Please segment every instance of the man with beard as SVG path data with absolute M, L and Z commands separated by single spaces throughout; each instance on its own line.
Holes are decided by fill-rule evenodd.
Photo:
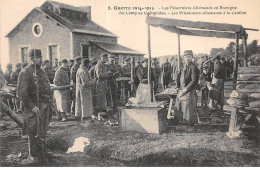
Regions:
M 192 62 L 193 54 L 194 53 L 190 50 L 186 50 L 183 57 L 184 61 L 184 65 L 180 72 L 177 76 L 177 81 L 176 79 L 178 90 L 178 94 L 176 100 L 175 106 L 177 111 L 181 114 L 183 114 L 183 118 L 182 122 L 185 124 L 189 124 L 190 125 L 198 123 L 197 110 L 197 97 L 196 88 L 198 83 L 199 77 L 199 70 L 196 64 Z
M 47 74 L 40 68 L 42 60 L 41 50 L 37 49 L 31 49 L 29 53 L 30 60 L 31 60 L 27 66 L 21 70 L 18 78 L 17 95 L 19 99 L 23 102 L 24 119 L 23 134 L 28 135 L 29 147 L 29 158 L 28 163 L 39 163 L 40 154 L 40 147 L 37 141 L 36 136 L 40 133 L 42 133 L 42 138 L 45 139 L 47 132 L 48 126 L 50 122 L 52 114 L 52 109 L 50 105 L 50 101 L 51 93 L 50 83 Z M 37 126 L 39 122 L 42 128 L 42 132 L 39 132 Z M 41 121 L 37 122 L 37 116 L 40 112 Z M 38 88 L 39 101 L 37 101 L 37 94 L 36 85 Z M 36 75 L 34 74 L 36 70 Z

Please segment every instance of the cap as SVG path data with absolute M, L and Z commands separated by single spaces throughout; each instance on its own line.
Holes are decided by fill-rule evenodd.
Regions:
M 73 59 L 76 60 L 81 60 L 81 56 L 77 56 Z
M 148 61 L 148 58 L 143 58 L 142 61 L 142 63 Z
M 185 51 L 184 52 L 184 56 L 191 55 L 193 58 L 193 54 L 192 50 L 187 50 Z
M 17 67 L 21 66 L 21 63 L 17 63 L 16 66 Z
M 46 60 L 42 63 L 47 64 L 45 63 L 50 63 L 50 61 L 48 60 Z
M 72 59 L 70 59 L 69 62 L 74 62 L 74 60 Z
M 212 60 L 216 60 L 214 59 L 220 60 L 220 54 L 218 54 L 214 56 L 210 59 Z
M 111 55 L 110 55 L 109 59 L 114 60 L 115 60 L 115 56 Z
M 31 49 L 29 52 L 29 57 L 32 58 L 36 56 L 38 57 L 42 57 L 41 52 L 41 50 L 39 49 Z
M 9 63 L 5 66 L 8 67 L 12 67 L 12 64 Z
M 129 56 L 128 58 L 125 58 L 124 61 L 129 61 L 130 60 Z
M 103 57 L 108 58 L 108 54 L 104 53 L 106 54 L 101 54 L 100 57 Z
M 68 63 L 68 60 L 67 59 L 63 59 L 62 61 L 61 59 L 61 63 Z

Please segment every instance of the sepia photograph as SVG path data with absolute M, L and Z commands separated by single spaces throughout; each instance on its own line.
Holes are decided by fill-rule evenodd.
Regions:
M 260 0 L 83 0 L 0 0 L 0 167 L 260 167 Z

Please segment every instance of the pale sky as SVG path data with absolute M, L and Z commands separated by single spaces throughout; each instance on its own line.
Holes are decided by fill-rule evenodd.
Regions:
M 123 7 L 153 7 L 159 10 L 158 8 L 167 7 L 177 7 L 182 6 L 186 7 L 201 6 L 205 7 L 212 6 L 238 7 L 236 10 L 216 10 L 219 11 L 245 11 L 247 15 L 165 15 L 161 16 L 157 15 L 159 17 L 179 19 L 195 21 L 200 21 L 222 23 L 239 24 L 246 28 L 251 28 L 260 29 L 260 0 L 72 0 L 55 0 L 59 2 L 75 6 L 92 6 L 92 20 L 119 36 L 118 43 L 146 54 L 148 54 L 147 31 L 147 26 L 145 22 L 146 15 L 119 15 L 119 11 L 115 10 L 108 10 L 109 5 L 112 9 L 114 6 Z M 0 19 L 1 47 L 0 60 L 3 69 L 9 61 L 9 52 L 8 41 L 5 37 L 33 8 L 41 6 L 46 0 L 0 0 Z M 177 39 L 177 35 L 165 31 L 159 28 L 155 28 L 151 27 L 151 45 L 152 57 L 167 55 L 174 55 L 178 53 Z M 186 36 L 181 35 L 181 54 L 184 50 L 191 49 L 195 53 L 209 53 L 212 48 L 225 48 L 229 42 L 235 40 L 229 39 L 213 38 Z M 246 31 L 249 35 L 248 42 L 249 43 L 256 38 L 260 43 L 260 32 Z

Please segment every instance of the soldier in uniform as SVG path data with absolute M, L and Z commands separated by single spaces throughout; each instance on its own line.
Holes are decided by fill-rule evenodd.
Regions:
M 71 67 L 70 72 L 70 84 L 76 85 L 76 75 L 77 71 L 80 66 L 81 58 L 81 56 L 78 56 L 74 58 L 74 62 L 75 61 L 73 66 Z M 71 90 L 71 105 L 70 112 L 71 116 L 75 116 L 75 103 L 76 93 L 75 88 L 74 86 Z
M 66 121 L 67 120 L 66 116 L 66 112 L 68 114 L 70 110 L 70 90 L 66 89 L 61 89 L 63 90 L 55 90 L 54 92 L 54 96 L 58 110 L 61 115 L 62 121 Z M 68 62 L 65 58 L 61 61 L 61 65 L 57 71 L 56 70 L 55 76 L 53 81 L 56 86 L 62 86 L 69 85 L 70 83 L 70 81 L 67 70 L 68 66 Z
M 184 53 L 184 63 L 183 67 L 180 72 L 177 76 L 177 80 L 178 94 L 176 100 L 175 106 L 179 115 L 183 114 L 183 123 L 188 124 L 194 124 L 198 123 L 197 110 L 197 95 L 196 90 L 199 78 L 199 70 L 196 64 L 192 62 L 193 54 L 194 53 L 190 50 L 186 50 Z
M 167 61 L 163 64 L 162 68 L 163 78 L 163 87 L 166 88 L 167 88 L 171 80 L 172 69 L 171 65 L 168 61 L 168 58 Z
M 125 77 L 131 77 L 131 69 L 130 58 L 126 58 L 125 60 L 124 58 L 124 63 L 122 67 L 123 75 Z
M 6 70 L 4 73 L 4 76 L 7 83 L 8 85 L 10 82 L 10 78 L 12 71 L 12 64 L 9 63 L 8 65 L 7 63 Z
M 42 61 L 41 51 L 38 49 L 30 49 L 29 56 L 31 60 L 29 64 L 24 68 L 21 71 L 18 78 L 17 95 L 19 99 L 23 102 L 24 119 L 24 123 L 23 132 L 24 134 L 28 135 L 29 145 L 29 163 L 39 163 L 39 146 L 36 139 L 37 133 L 41 133 L 37 131 L 37 118 L 36 114 L 39 113 L 41 114 L 41 124 L 43 136 L 41 137 L 45 138 L 52 114 L 52 109 L 50 105 L 50 100 L 51 92 L 50 85 L 47 74 L 40 68 Z M 36 84 L 37 84 L 39 88 L 39 102 L 38 100 L 39 105 L 37 105 L 36 88 Z M 37 78 L 34 74 L 36 68 L 36 72 Z M 36 83 L 36 79 L 39 81 Z
M 152 63 L 152 67 L 154 72 L 155 79 L 154 84 L 154 91 L 155 93 L 158 92 L 158 89 L 161 72 L 161 69 L 156 59 L 154 59 Z
M 51 72 L 52 70 L 50 63 L 50 61 L 49 60 L 45 60 L 44 63 L 43 67 L 42 68 L 48 76 L 50 83 L 53 83 L 53 78 L 54 78 Z
M 17 84 L 19 74 L 21 70 L 21 63 L 17 63 L 16 66 L 16 70 L 15 71 L 11 73 L 10 79 L 10 83 L 13 84 Z
M 95 100 L 96 102 L 96 106 L 99 111 L 106 110 L 107 110 L 107 103 L 106 94 L 108 89 L 107 88 L 107 81 L 111 76 L 112 73 L 109 70 L 106 64 L 105 63 L 107 62 L 108 58 L 108 54 L 101 54 L 101 58 L 97 63 L 95 67 L 95 71 L 97 76 L 96 89 L 96 96 Z
M 111 108 L 111 105 L 116 113 L 118 102 L 118 87 L 116 79 L 118 77 L 121 75 L 121 71 L 120 68 L 115 65 L 115 58 L 114 56 L 110 56 L 109 59 L 108 69 L 110 70 L 112 75 L 110 79 L 108 81 L 108 87 L 109 91 L 108 100 L 109 101 L 108 103 Z

